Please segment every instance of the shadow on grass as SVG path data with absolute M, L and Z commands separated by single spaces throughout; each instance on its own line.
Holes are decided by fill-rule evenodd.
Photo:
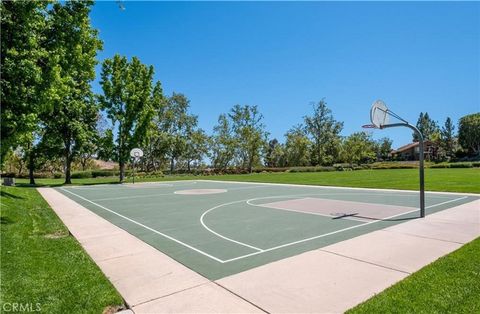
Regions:
M 8 217 L 3 216 L 1 217 L 0 218 L 0 223 L 1 225 L 5 225 L 13 223 L 14 221 L 12 220 Z
M 40 187 L 53 187 L 74 186 L 84 186 L 89 185 L 87 186 L 94 185 L 117 184 L 122 184 L 119 182 L 89 182 L 87 183 L 82 183 L 74 184 L 76 183 L 71 184 L 59 183 L 38 183 L 31 185 L 33 184 L 25 183 L 16 183 L 15 187 L 27 188 L 31 187 L 35 188 Z
M 23 199 L 23 197 L 16 195 L 13 194 L 5 191 L 3 190 L 1 190 L 0 193 L 1 197 L 10 198 L 19 199 Z

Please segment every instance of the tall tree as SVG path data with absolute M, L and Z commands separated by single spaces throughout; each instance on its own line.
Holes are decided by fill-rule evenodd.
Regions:
M 268 167 L 279 167 L 284 166 L 285 159 L 284 152 L 284 147 L 281 143 L 277 142 L 279 141 L 275 138 L 269 141 L 266 149 L 265 160 L 265 165 Z
M 385 160 L 389 158 L 389 155 L 392 150 L 392 145 L 393 141 L 387 137 L 385 137 L 380 139 L 375 143 L 375 147 L 376 153 L 378 159 Z
M 186 149 L 183 156 L 187 163 L 187 169 L 190 173 L 192 163 L 196 163 L 198 165 L 202 161 L 204 157 L 208 155 L 209 146 L 208 143 L 209 139 L 205 132 L 201 128 L 197 128 L 189 131 L 186 142 Z
M 103 63 L 100 83 L 103 90 L 103 95 L 98 96 L 102 108 L 107 113 L 107 117 L 111 120 L 112 124 L 117 126 L 116 147 L 116 152 L 118 159 L 120 171 L 120 182 L 124 181 L 125 173 L 125 166 L 129 159 L 129 151 L 145 138 L 147 130 L 154 115 L 156 102 L 154 100 L 157 94 L 162 93 L 160 82 L 156 83 L 152 91 L 152 84 L 154 71 L 152 66 L 147 66 L 141 63 L 137 57 L 133 57 L 130 63 L 125 57 L 116 54 L 112 59 L 106 59 Z
M 305 133 L 304 129 L 306 129 L 301 125 L 296 125 L 285 134 L 286 139 L 285 146 L 285 153 L 286 165 L 291 166 L 308 166 L 310 163 L 310 148 L 312 144 L 311 142 Z
M 217 125 L 213 129 L 213 134 L 211 140 L 211 148 L 212 160 L 214 168 L 223 170 L 232 165 L 235 155 L 237 144 L 236 140 L 233 134 L 232 126 L 226 114 L 221 114 L 218 119 Z
M 35 132 L 38 131 L 39 115 L 45 108 L 48 88 L 50 80 L 46 73 L 48 52 L 45 47 L 45 31 L 47 27 L 47 10 L 48 2 L 42 1 L 1 1 L 0 13 L 1 19 L 0 73 L 1 125 L 1 136 L 0 163 L 3 163 L 5 155 L 9 150 L 23 144 L 25 153 L 30 162 L 30 182 L 34 183 L 33 173 L 35 138 Z
M 375 159 L 375 144 L 370 135 L 365 132 L 357 132 L 352 134 L 345 139 L 342 144 L 342 150 L 341 154 L 343 160 L 351 165 L 355 164 L 359 164 L 363 162 L 367 162 Z
M 430 118 L 428 112 L 422 113 L 424 112 L 421 112 L 417 121 L 416 126 L 422 134 L 425 141 L 427 140 L 431 140 L 435 137 L 437 136 L 440 131 L 437 122 Z M 418 142 L 419 140 L 418 136 L 416 132 L 412 132 L 412 137 L 414 142 Z
M 253 166 L 260 163 L 263 148 L 264 148 L 268 134 L 265 130 L 265 126 L 263 123 L 263 115 L 258 111 L 258 107 L 246 105 L 245 106 L 235 105 L 228 115 L 232 122 L 232 129 L 235 135 L 238 149 L 238 157 L 242 163 L 242 167 L 247 168 L 249 172 L 252 172 Z
M 343 128 L 343 122 L 339 122 L 334 119 L 331 111 L 327 106 L 326 102 L 323 99 L 315 104 L 313 106 L 314 111 L 312 116 L 305 116 L 304 119 L 306 132 L 310 137 L 313 142 L 311 156 L 313 165 L 332 165 L 338 158 L 341 141 L 340 133 Z
M 74 158 L 78 157 L 83 148 L 94 138 L 98 108 L 95 102 L 90 83 L 95 77 L 96 54 L 102 47 L 102 43 L 98 38 L 98 31 L 90 25 L 89 14 L 94 1 L 73 1 L 62 4 L 54 3 L 49 13 L 50 26 L 47 34 L 48 42 L 46 46 L 49 52 L 49 61 L 52 65 L 51 70 L 51 77 L 55 78 L 53 84 L 56 93 L 50 101 L 51 105 L 50 109 L 42 119 L 45 126 L 45 133 L 49 136 L 56 136 L 63 146 L 62 148 L 65 165 L 65 184 L 71 184 L 71 165 Z M 52 114 L 55 118 L 51 118 Z
M 441 142 L 446 155 L 451 158 L 454 154 L 455 146 L 455 136 L 454 131 L 455 127 L 450 117 L 447 117 L 447 118 L 444 125 L 441 130 Z
M 160 118 L 160 129 L 163 133 L 164 137 L 168 143 L 167 155 L 170 161 L 170 170 L 172 173 L 175 169 L 175 163 L 179 157 L 181 157 L 186 153 L 188 137 L 194 132 L 198 122 L 197 116 L 189 114 L 189 110 L 190 102 L 186 96 L 180 93 L 174 93 L 167 101 L 166 106 L 163 110 L 164 114 L 163 118 Z
M 459 120 L 459 132 L 458 137 L 459 143 L 470 155 L 475 156 L 480 154 L 480 113 L 476 113 L 464 116 Z

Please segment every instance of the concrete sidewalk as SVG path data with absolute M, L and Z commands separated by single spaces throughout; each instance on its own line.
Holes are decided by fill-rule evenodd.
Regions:
M 430 215 L 424 219 L 407 222 L 262 266 L 212 282 L 90 211 L 52 188 L 38 188 L 40 192 L 75 237 L 115 286 L 135 313 L 255 313 L 264 311 L 278 313 L 322 313 L 343 312 L 386 288 L 427 264 L 467 243 L 480 235 L 480 204 L 479 200 Z

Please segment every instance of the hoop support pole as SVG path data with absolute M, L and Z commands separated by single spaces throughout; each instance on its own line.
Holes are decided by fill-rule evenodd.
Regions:
M 399 126 L 407 127 L 413 130 L 419 137 L 419 170 L 420 192 L 420 215 L 423 219 L 425 216 L 425 195 L 424 172 L 424 139 L 422 134 L 419 129 L 412 125 L 408 123 L 395 123 L 381 126 L 380 129 L 395 127 L 401 127 Z

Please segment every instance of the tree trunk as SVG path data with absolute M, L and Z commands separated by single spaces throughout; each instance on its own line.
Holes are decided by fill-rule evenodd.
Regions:
M 191 161 L 189 159 L 187 162 L 187 169 L 189 173 L 191 170 L 191 166 L 190 165 Z
M 69 154 L 66 154 L 66 158 L 65 173 L 65 183 L 63 184 L 71 184 L 71 162 L 72 162 L 71 158 Z
M 174 163 L 175 158 L 173 157 L 171 157 L 170 164 L 170 174 L 173 174 L 175 164 Z
M 253 158 L 250 158 L 248 164 L 248 169 L 249 173 L 252 173 L 253 165 Z
M 119 177 L 120 182 L 123 182 L 125 177 L 125 163 L 122 158 L 121 160 L 120 158 L 119 164 L 120 168 L 120 172 Z
M 119 180 L 121 184 L 124 180 L 125 174 L 125 162 L 123 156 L 123 146 L 122 135 L 123 137 L 122 130 L 122 124 L 120 121 L 119 128 L 119 139 L 118 137 L 119 143 L 118 151 L 119 161 L 119 167 L 120 169 Z
M 71 164 L 72 160 L 71 157 L 71 153 L 70 149 L 71 147 L 71 143 L 69 140 L 65 140 L 65 148 L 64 152 L 65 162 L 65 183 L 63 184 L 71 184 Z
M 35 185 L 34 172 L 34 157 L 35 159 L 34 153 L 32 148 L 29 153 L 29 166 L 28 164 L 29 170 L 29 175 L 30 183 L 31 185 Z

